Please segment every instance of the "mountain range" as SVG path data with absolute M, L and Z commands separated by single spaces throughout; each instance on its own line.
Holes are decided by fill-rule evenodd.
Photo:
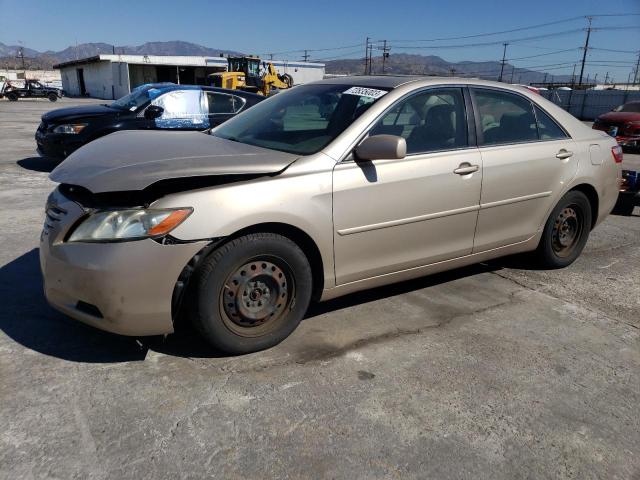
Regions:
M 71 46 L 59 51 L 47 51 L 41 52 L 29 48 L 23 47 L 25 66 L 29 69 L 51 69 L 54 64 L 81 58 L 104 54 L 188 55 L 197 56 L 243 55 L 241 52 L 217 49 L 183 41 L 167 41 L 163 42 L 149 42 L 135 46 L 114 46 L 104 43 L 85 43 Z M 411 54 L 393 54 L 385 61 L 384 72 L 388 74 L 417 75 L 452 75 L 495 79 L 500 75 L 501 63 L 496 61 L 482 62 L 465 61 L 461 62 L 449 62 L 438 56 L 431 55 L 427 56 Z M 506 63 L 503 72 L 503 80 L 513 83 L 530 83 L 551 80 L 551 75 L 544 72 L 518 68 Z M 364 74 L 364 58 L 325 61 L 327 74 Z M 0 68 L 21 68 L 22 62 L 17 56 L 20 46 L 0 44 Z M 382 57 L 373 57 L 372 74 L 383 73 Z M 565 82 L 571 80 L 569 75 L 555 75 L 553 79 L 557 82 Z

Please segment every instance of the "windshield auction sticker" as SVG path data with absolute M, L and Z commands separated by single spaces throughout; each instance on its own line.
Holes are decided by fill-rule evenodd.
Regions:
M 388 92 L 383 90 L 361 87 L 356 87 L 354 86 L 343 92 L 343 94 L 355 95 L 377 99 L 383 96 Z

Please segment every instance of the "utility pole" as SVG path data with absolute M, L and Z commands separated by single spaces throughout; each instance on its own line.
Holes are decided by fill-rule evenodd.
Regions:
M 308 50 L 304 50 L 304 53 L 303 58 L 304 62 L 307 62 L 310 55 L 308 54 Z
M 597 78 L 598 74 L 596 73 L 593 80 L 594 84 L 594 86 L 597 85 Z
M 548 73 L 545 72 L 544 76 L 543 83 L 546 84 Z
M 606 72 L 604 83 L 606 85 L 608 84 L 609 76 L 609 72 Z
M 575 83 L 575 76 L 576 64 L 573 65 L 573 70 L 571 78 L 571 82 L 572 88 L 573 90 Z
M 23 47 L 19 47 L 16 57 L 17 59 L 21 59 L 21 63 L 24 74 L 26 80 L 26 73 L 25 60 Z
M 368 66 L 368 59 L 369 45 L 370 37 L 366 37 L 365 50 L 365 55 L 364 59 L 365 59 L 364 72 L 365 76 L 367 74 Z
M 512 70 L 510 79 L 510 83 L 513 83 L 514 74 L 515 70 L 515 66 L 512 66 Z
M 387 40 L 383 40 L 383 44 L 382 67 L 382 71 L 383 75 L 385 72 L 385 68 L 386 60 L 389 56 L 390 47 L 387 46 Z
M 503 72 L 505 63 L 506 55 L 506 51 L 508 44 L 509 43 L 503 43 L 504 47 L 503 51 L 503 55 L 501 64 L 501 68 L 499 77 L 498 81 L 501 82 L 502 82 L 503 76 Z
M 632 83 L 636 84 L 640 79 L 640 50 L 638 54 L 638 59 L 636 65 L 634 77 L 634 82 Z
M 583 48 L 583 55 L 581 65 L 580 75 L 578 85 L 582 85 L 585 63 L 589 45 L 590 34 L 592 30 L 591 26 L 592 22 L 592 17 L 588 15 L 587 19 L 588 21 L 587 34 L 584 47 Z
M 369 46 L 368 60 L 369 66 L 368 74 L 371 75 L 373 70 L 373 64 L 372 55 L 373 47 L 373 43 L 370 43 Z
M 269 55 L 269 59 L 272 60 L 273 60 L 274 54 L 272 53 L 267 54 Z

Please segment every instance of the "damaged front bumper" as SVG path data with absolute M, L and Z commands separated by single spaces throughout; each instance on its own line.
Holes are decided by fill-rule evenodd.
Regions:
M 137 336 L 168 334 L 173 332 L 172 297 L 176 283 L 183 269 L 198 251 L 207 245 L 206 241 L 162 244 L 150 239 L 115 243 L 99 243 L 65 242 L 65 238 L 71 228 L 85 212 L 80 205 L 66 198 L 57 189 L 49 199 L 46 219 L 40 242 L 40 260 L 44 283 L 44 289 L 47 300 L 53 307 L 73 318 L 100 329 L 119 334 Z

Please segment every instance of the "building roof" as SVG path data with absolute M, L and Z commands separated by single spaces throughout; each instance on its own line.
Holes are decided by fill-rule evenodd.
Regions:
M 203 67 L 210 66 L 227 66 L 227 57 L 203 56 L 181 56 L 159 55 L 98 54 L 100 55 L 59 63 L 53 66 L 54 69 L 60 69 L 73 66 L 100 62 L 104 61 L 113 62 L 122 62 L 132 64 L 195 66 L 199 66 Z M 283 60 L 262 60 L 269 61 L 276 66 L 305 67 L 310 68 L 323 68 L 325 64 L 306 62 L 291 62 Z

